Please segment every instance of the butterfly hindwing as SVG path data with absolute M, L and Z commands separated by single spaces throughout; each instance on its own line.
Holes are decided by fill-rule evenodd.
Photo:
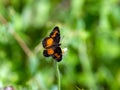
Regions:
M 45 57 L 49 57 L 50 56 L 47 51 L 48 50 L 44 50 L 43 53 L 43 54 Z
M 46 57 L 48 57 L 54 54 L 54 49 L 52 48 L 48 49 L 47 49 L 43 51 L 43 55 Z
M 53 59 L 57 60 L 58 62 L 62 60 L 62 51 L 60 47 L 56 47 L 54 51 L 54 54 L 52 55 Z

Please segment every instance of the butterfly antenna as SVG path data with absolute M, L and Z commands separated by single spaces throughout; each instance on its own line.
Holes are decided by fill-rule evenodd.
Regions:
M 63 40 L 64 36 L 61 37 L 61 43 Z

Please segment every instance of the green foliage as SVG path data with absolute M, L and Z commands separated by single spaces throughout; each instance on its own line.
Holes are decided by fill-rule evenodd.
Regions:
M 0 0 L 0 89 L 6 87 L 11 86 L 17 90 L 57 90 L 59 85 L 62 90 L 120 90 L 120 1 L 118 0 L 57 0 Z M 51 31 L 55 26 L 59 26 L 61 34 L 61 48 L 66 48 L 69 50 L 63 54 L 63 60 L 59 64 L 59 70 L 57 65 L 57 71 L 56 69 L 56 65 L 55 61 L 51 58 L 45 58 L 42 53 L 43 49 L 41 42 L 44 37 L 48 36 Z

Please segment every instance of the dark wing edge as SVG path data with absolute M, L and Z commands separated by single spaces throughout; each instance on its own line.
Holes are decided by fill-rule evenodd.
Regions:
M 46 58 L 47 57 L 52 56 L 48 54 L 46 49 L 45 51 L 44 49 L 43 54 Z

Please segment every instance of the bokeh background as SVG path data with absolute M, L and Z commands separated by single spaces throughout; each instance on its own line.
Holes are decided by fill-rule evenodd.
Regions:
M 66 48 L 69 50 L 64 53 L 62 61 L 58 63 L 60 72 L 61 90 L 120 90 L 120 0 L 0 0 L 0 88 L 11 86 L 16 90 L 58 90 L 58 80 L 56 68 L 56 62 L 51 58 L 47 58 L 42 55 L 43 49 L 41 42 L 43 38 L 49 35 L 49 34 L 55 26 L 59 26 L 61 35 L 61 48 Z

